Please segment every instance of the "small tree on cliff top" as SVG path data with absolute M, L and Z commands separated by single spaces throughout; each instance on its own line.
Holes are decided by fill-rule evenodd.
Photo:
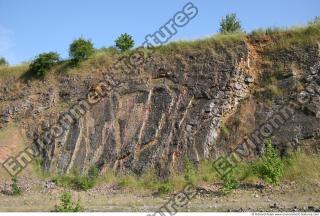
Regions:
M 225 34 L 237 32 L 241 32 L 242 30 L 240 21 L 237 18 L 235 13 L 230 13 L 232 14 L 227 14 L 225 18 L 222 18 L 221 22 L 220 23 L 220 33 Z

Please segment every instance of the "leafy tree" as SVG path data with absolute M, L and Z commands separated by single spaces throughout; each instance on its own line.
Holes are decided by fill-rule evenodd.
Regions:
M 220 33 L 225 34 L 231 33 L 238 32 L 242 31 L 241 24 L 239 20 L 237 18 L 235 13 L 230 13 L 232 14 L 227 14 L 225 18 L 222 18 L 221 22 L 220 23 Z
M 1 57 L 0 60 L 0 66 L 4 66 L 8 65 L 8 63 L 4 57 Z
M 16 177 L 15 175 L 12 179 L 12 185 L 11 183 L 12 190 L 12 194 L 13 196 L 17 196 L 22 194 L 22 189 L 18 186 L 18 182 Z
M 54 52 L 47 52 L 49 53 L 44 53 L 40 54 L 31 62 L 30 66 L 30 70 L 35 74 L 40 77 L 42 77 L 46 75 L 47 73 L 54 65 L 60 61 L 60 57 L 58 53 Z
M 81 38 L 74 40 L 71 44 L 69 48 L 69 55 L 73 64 L 76 65 L 83 61 L 87 59 L 93 54 L 95 50 L 93 46 L 93 43 L 89 40 L 87 40 L 81 37 Z
M 115 42 L 116 43 L 116 47 L 122 51 L 122 52 L 126 51 L 130 49 L 134 46 L 134 41 L 130 35 L 126 33 L 125 34 L 121 34 L 117 39 Z
M 61 204 L 55 206 L 55 212 L 79 212 L 83 211 L 83 207 L 81 207 L 80 202 L 74 203 L 72 200 L 72 196 L 70 192 L 64 192 L 60 198 L 60 200 Z

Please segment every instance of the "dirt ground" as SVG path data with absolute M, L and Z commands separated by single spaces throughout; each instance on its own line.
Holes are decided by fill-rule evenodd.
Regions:
M 219 189 L 221 185 L 217 184 L 198 187 L 199 193 L 183 207 L 177 207 L 177 211 L 185 212 L 194 211 L 208 211 L 212 212 L 231 211 L 311 211 L 320 211 L 320 189 L 319 185 L 307 186 L 301 186 L 291 182 L 274 187 L 263 185 L 241 185 L 241 187 L 228 195 L 222 195 Z M 161 196 L 150 192 L 139 192 L 127 189 L 120 189 L 115 185 L 105 184 L 101 184 L 86 192 L 81 191 L 72 191 L 74 201 L 79 200 L 85 211 L 94 212 L 127 211 L 135 212 L 138 211 L 152 212 L 157 211 L 171 199 L 175 194 Z M 8 194 L 10 189 L 9 182 L 5 183 L 1 183 L 0 204 L 0 211 L 11 212 L 22 211 L 26 212 L 35 211 L 43 211 L 48 212 L 53 211 L 55 205 L 59 204 L 59 198 L 64 189 L 56 186 L 51 182 L 27 179 L 21 179 L 20 184 L 24 191 L 23 195 L 19 196 L 12 196 Z

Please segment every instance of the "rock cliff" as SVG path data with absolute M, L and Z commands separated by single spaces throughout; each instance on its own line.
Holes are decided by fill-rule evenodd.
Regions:
M 86 74 L 64 74 L 62 66 L 57 69 L 55 74 L 43 80 L 35 80 L 7 77 L 1 79 L 0 90 L 1 131 L 13 123 L 17 123 L 28 144 L 39 148 L 35 140 L 40 137 L 65 114 L 75 104 L 87 96 L 88 92 L 102 82 L 106 83 L 107 94 L 97 103 L 93 105 L 77 120 L 50 144 L 41 149 L 42 165 L 44 170 L 56 173 L 66 173 L 75 169 L 84 173 L 95 164 L 102 172 L 111 169 L 117 172 L 131 171 L 140 174 L 149 169 L 154 169 L 159 176 L 166 177 L 175 169 L 180 170 L 183 166 L 183 160 L 187 157 L 196 163 L 203 159 L 214 159 L 235 148 L 238 144 L 247 139 L 284 106 L 290 103 L 295 103 L 293 114 L 278 128 L 271 133 L 270 138 L 282 154 L 301 148 L 311 153 L 320 153 L 320 48 L 318 43 L 320 36 L 317 32 L 308 42 L 299 42 L 285 35 L 266 36 L 257 38 L 250 36 L 228 36 L 219 40 L 211 39 L 197 42 L 185 48 L 170 48 L 164 52 L 156 51 L 143 63 L 129 73 L 113 70 L 110 63 L 94 63 Z M 308 93 L 309 100 L 303 104 L 299 103 L 299 96 Z M 259 143 L 252 155 L 260 154 L 263 150 L 263 144 Z M 278 43 L 288 37 L 289 44 L 284 47 Z

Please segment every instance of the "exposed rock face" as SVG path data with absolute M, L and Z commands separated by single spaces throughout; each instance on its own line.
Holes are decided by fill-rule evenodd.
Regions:
M 62 109 L 54 109 L 68 102 L 68 107 L 78 99 L 84 97 L 90 88 L 105 79 L 117 84 L 108 86 L 108 95 L 95 105 L 57 139 L 42 152 L 44 170 L 60 173 L 66 173 L 76 169 L 86 173 L 91 166 L 96 165 L 103 171 L 110 169 L 120 172 L 131 171 L 140 174 L 149 169 L 155 169 L 159 176 L 166 177 L 174 170 L 182 167 L 184 156 L 192 159 L 195 163 L 204 158 L 215 158 L 232 148 L 266 121 L 280 106 L 295 100 L 300 91 L 297 83 L 311 84 L 315 87 L 308 90 L 312 99 L 302 107 L 298 107 L 292 119 L 288 120 L 280 129 L 274 132 L 272 139 L 279 148 L 287 150 L 287 146 L 303 146 L 306 140 L 312 151 L 319 150 L 320 125 L 319 116 L 320 91 L 315 90 L 320 88 L 320 64 L 317 45 L 312 44 L 305 56 L 295 56 L 288 52 L 285 64 L 286 75 L 278 79 L 276 86 L 284 90 L 283 94 L 270 98 L 270 89 L 260 86 L 259 81 L 264 74 L 274 70 L 273 66 L 260 64 L 261 59 L 267 58 L 265 54 L 243 40 L 229 52 L 223 47 L 215 48 L 215 53 L 210 49 L 197 50 L 188 53 L 163 56 L 156 54 L 136 70 L 140 73 L 123 74 L 108 70 L 82 78 L 75 76 L 59 77 L 55 82 L 39 81 L 37 85 L 41 86 L 41 91 L 37 88 L 30 88 L 24 83 L 22 89 L 13 94 L 8 91 L 8 83 L 14 82 L 10 79 L 2 82 L 0 100 L 5 102 L 1 107 L 2 118 L 1 122 L 3 128 L 13 119 L 20 119 L 31 116 L 23 125 L 25 134 L 32 140 L 34 135 L 39 133 L 58 121 Z M 221 132 L 221 127 L 227 127 L 229 131 L 226 135 Z M 291 67 L 298 64 L 298 68 Z
M 119 84 L 109 92 L 108 97 L 104 98 L 96 105 L 82 118 L 67 131 L 64 137 L 60 141 L 60 145 L 54 145 L 46 151 L 53 152 L 53 157 L 47 156 L 46 168 L 60 172 L 67 172 L 75 168 L 85 172 L 92 164 L 97 164 L 104 169 L 111 169 L 119 171 L 131 170 L 139 174 L 149 168 L 156 168 L 161 176 L 165 176 L 169 174 L 172 168 L 180 166 L 185 155 L 194 161 L 216 155 L 218 150 L 215 145 L 223 118 L 235 111 L 239 104 L 239 101 L 248 96 L 250 83 L 247 79 L 252 79 L 244 69 L 240 68 L 238 62 L 245 61 L 248 57 L 248 50 L 243 42 L 242 52 L 233 57 L 225 56 L 225 62 L 218 62 L 211 53 L 196 52 L 188 61 L 183 58 L 154 59 L 143 68 L 152 76 L 145 78 L 137 75 L 129 80 L 114 77 Z M 159 67 L 156 63 L 164 63 Z

